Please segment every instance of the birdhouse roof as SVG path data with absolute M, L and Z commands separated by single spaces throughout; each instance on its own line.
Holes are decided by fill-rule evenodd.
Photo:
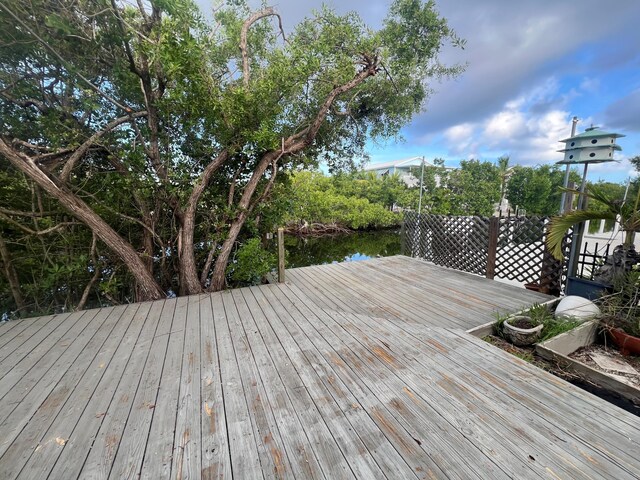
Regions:
M 566 139 L 560 140 L 560 142 L 568 142 L 574 140 L 578 140 L 588 138 L 596 138 L 607 137 L 618 138 L 623 137 L 626 135 L 615 133 L 607 132 L 600 130 L 597 126 L 588 128 L 582 133 L 573 137 L 570 137 Z
M 621 151 L 622 149 L 619 145 L 615 144 L 607 144 L 603 145 L 597 145 L 586 147 L 587 148 L 592 149 L 602 149 L 600 150 L 608 149 L 612 149 L 616 151 Z M 571 147 L 573 148 L 568 148 L 557 150 L 559 152 L 565 152 L 575 150 L 584 150 L 585 148 L 585 147 Z

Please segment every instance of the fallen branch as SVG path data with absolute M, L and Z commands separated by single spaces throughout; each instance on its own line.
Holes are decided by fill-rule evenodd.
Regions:
M 285 233 L 298 236 L 302 236 L 317 237 L 327 235 L 348 234 L 354 231 L 337 223 L 322 224 L 324 223 L 314 223 L 300 222 L 302 223 L 290 224 L 285 227 Z

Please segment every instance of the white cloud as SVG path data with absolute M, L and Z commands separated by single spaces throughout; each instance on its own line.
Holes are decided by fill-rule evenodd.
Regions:
M 465 124 L 456 125 L 446 129 L 443 135 L 447 142 L 447 146 L 452 153 L 456 155 L 462 155 L 469 156 L 474 155 L 478 148 L 477 141 L 476 125 L 469 123 L 463 123 Z
M 469 141 L 473 134 L 474 128 L 473 124 L 468 123 L 456 125 L 447 129 L 444 134 L 447 139 L 452 142 L 464 142 Z
M 456 125 L 445 130 L 443 136 L 450 154 L 466 157 L 475 156 L 491 160 L 507 151 L 511 157 L 513 163 L 530 164 L 559 160 L 561 156 L 556 152 L 561 146 L 557 141 L 569 135 L 570 121 L 570 113 L 554 106 L 551 100 L 557 89 L 557 82 L 551 77 L 523 95 L 507 101 L 501 110 L 485 119 L 474 123 L 469 122 Z M 539 105 L 548 105 L 540 111 L 531 111 Z
M 509 108 L 494 115 L 487 121 L 484 133 L 487 142 L 491 145 L 498 145 L 519 136 L 526 125 L 526 121 L 523 112 Z

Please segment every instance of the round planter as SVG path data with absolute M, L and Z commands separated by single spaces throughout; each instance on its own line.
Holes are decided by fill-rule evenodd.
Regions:
M 608 331 L 614 343 L 619 349 L 622 355 L 640 355 L 640 338 L 630 335 L 625 332 L 621 329 L 617 328 L 610 328 Z
M 536 343 L 540 336 L 544 325 L 541 324 L 529 329 L 524 329 L 516 327 L 510 324 L 510 322 L 515 322 L 522 319 L 531 320 L 531 317 L 520 315 L 518 316 L 513 316 L 506 319 L 503 323 L 503 333 L 506 339 L 517 346 L 527 346 Z

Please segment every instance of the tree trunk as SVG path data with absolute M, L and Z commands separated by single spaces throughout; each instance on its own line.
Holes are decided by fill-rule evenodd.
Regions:
M 11 164 L 30 178 L 46 192 L 54 198 L 74 216 L 92 230 L 122 261 L 126 265 L 136 282 L 140 296 L 137 300 L 142 301 L 166 298 L 164 293 L 133 247 L 121 237 L 97 214 L 85 203 L 74 194 L 55 182 L 39 168 L 31 158 L 12 149 L 4 140 L 0 138 L 0 154 L 4 155 Z
M 377 74 L 377 59 L 367 59 L 367 66 L 356 74 L 350 81 L 333 89 L 329 94 L 319 109 L 315 118 L 305 130 L 282 140 L 281 150 L 268 152 L 262 158 L 245 188 L 238 206 L 239 214 L 233 222 L 230 229 L 229 234 L 223 245 L 215 264 L 209 291 L 218 291 L 223 289 L 225 282 L 225 272 L 232 249 L 238 235 L 248 216 L 250 203 L 260 179 L 270 164 L 277 161 L 282 156 L 298 153 L 311 144 L 315 138 L 331 107 L 338 96 L 354 88 L 363 82 L 369 77 Z
M 209 291 L 219 291 L 223 289 L 225 284 L 225 274 L 227 265 L 235 242 L 247 218 L 250 202 L 261 178 L 271 163 L 283 154 L 278 151 L 271 151 L 263 156 L 252 176 L 245 188 L 242 196 L 238 205 L 239 213 L 232 223 L 229 233 L 216 260 Z
M 209 184 L 213 175 L 229 156 L 225 149 L 205 168 L 198 182 L 195 186 L 189 198 L 187 206 L 182 219 L 182 224 L 179 265 L 180 265 L 180 291 L 181 295 L 199 294 L 203 292 L 203 287 L 198 276 L 194 248 L 194 233 L 196 220 L 197 206 L 202 195 Z
M 13 265 L 10 253 L 3 238 L 0 235 L 0 258 L 2 261 L 3 271 L 8 281 L 13 298 L 17 308 L 18 315 L 23 316 L 26 312 L 26 305 L 20 289 L 19 279 L 16 271 Z

